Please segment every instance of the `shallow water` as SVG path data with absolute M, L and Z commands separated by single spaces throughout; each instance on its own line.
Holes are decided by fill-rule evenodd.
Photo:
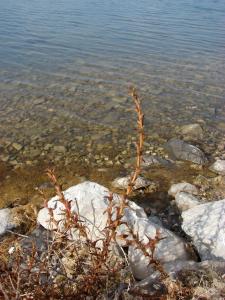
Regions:
M 145 115 L 147 151 L 151 146 L 153 154 L 168 139 L 177 134 L 176 126 L 196 122 L 201 124 L 205 131 L 205 139 L 202 146 L 209 156 L 215 151 L 217 144 L 224 135 L 225 63 L 225 2 L 221 0 L 211 0 L 199 1 L 189 0 L 171 1 L 167 0 L 155 1 L 140 0 L 111 1 L 93 0 L 62 1 L 56 0 L 23 1 L 1 0 L 0 8 L 0 157 L 6 166 L 40 165 L 40 162 L 69 165 L 74 162 L 93 163 L 93 167 L 104 165 L 110 166 L 116 161 L 122 164 L 129 154 L 134 124 L 133 101 L 127 96 L 127 88 L 131 83 L 137 86 L 143 99 L 143 104 Z M 125 150 L 124 157 L 117 157 Z

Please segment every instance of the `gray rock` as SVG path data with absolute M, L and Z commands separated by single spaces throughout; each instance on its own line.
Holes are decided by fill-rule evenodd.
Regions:
M 219 201 L 202 204 L 187 210 L 182 213 L 183 222 L 182 227 L 185 233 L 191 237 L 196 248 L 197 249 L 202 260 L 225 260 L 225 199 Z
M 211 165 L 209 169 L 214 172 L 220 175 L 225 175 L 225 160 L 218 160 L 216 161 Z
M 156 224 L 151 222 L 147 219 L 142 218 L 138 218 L 134 224 L 132 229 L 136 235 L 138 232 L 139 240 L 146 245 L 149 241 L 147 237 L 154 239 L 158 230 L 161 238 L 164 238 L 158 242 L 155 251 L 154 258 L 160 261 L 162 265 L 173 262 L 175 264 L 180 261 L 185 261 L 190 260 L 190 256 L 187 250 L 186 245 L 182 239 L 178 237 L 172 232 Z M 134 277 L 138 279 L 144 279 L 150 275 L 155 271 L 153 267 L 149 264 L 149 258 L 145 257 L 142 251 L 135 246 L 137 245 L 129 246 L 128 254 L 128 258 Z M 147 251 L 151 253 L 149 249 Z
M 186 182 L 182 182 L 182 183 L 173 184 L 170 188 L 168 192 L 168 194 L 175 197 L 176 195 L 177 194 L 181 192 L 190 193 L 188 194 L 198 195 L 198 190 L 195 186 L 191 184 Z
M 192 162 L 198 164 L 202 165 L 206 164 L 207 160 L 207 159 L 204 153 L 198 148 L 181 140 L 177 139 L 171 139 L 166 143 L 165 148 L 172 157 L 178 160 L 183 160 Z
M 184 274 L 185 271 L 205 271 L 206 274 L 211 275 L 217 274 L 218 276 L 222 277 L 225 273 L 225 262 L 210 260 L 201 262 L 197 262 L 192 260 L 188 261 L 179 261 L 168 263 L 163 266 L 165 270 L 172 280 L 177 280 L 180 276 L 180 270 Z M 138 287 L 146 289 L 151 291 L 152 289 L 152 285 L 157 284 L 159 284 L 160 280 L 160 272 L 156 271 L 144 279 L 135 284 L 135 287 Z M 204 280 L 201 276 L 200 280 Z
M 158 156 L 150 155 L 143 155 L 143 158 L 141 163 L 141 167 L 145 168 L 148 167 L 158 166 L 167 167 L 172 165 L 173 164 L 172 161 L 168 160 Z
M 155 215 L 150 215 L 148 218 L 149 221 L 153 223 L 162 227 L 163 227 L 163 224 L 161 220 Z
M 179 210 L 182 212 L 189 209 L 194 207 L 202 203 L 194 196 L 188 193 L 182 192 L 180 192 L 176 194 L 175 198 L 175 202 Z
M 199 140 L 203 139 L 203 131 L 202 127 L 198 124 L 197 123 L 195 124 L 191 124 L 185 125 L 180 128 L 180 132 L 188 141 L 188 139 L 195 140 Z

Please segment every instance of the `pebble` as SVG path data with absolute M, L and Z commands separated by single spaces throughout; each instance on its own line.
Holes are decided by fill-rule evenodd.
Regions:
M 23 147 L 21 144 L 17 143 L 13 143 L 12 146 L 12 147 L 18 151 L 20 151 Z
M 63 146 L 59 145 L 61 146 L 54 146 L 53 150 L 54 148 L 54 151 L 64 153 L 62 152 L 66 152 L 66 148 L 67 147 Z
M 225 175 L 225 160 L 218 160 L 216 161 L 208 168 L 212 171 L 220 175 Z
M 187 139 L 200 140 L 203 138 L 203 131 L 202 127 L 198 124 L 197 123 L 195 124 L 190 124 L 182 126 L 180 129 L 181 134 L 185 136 Z

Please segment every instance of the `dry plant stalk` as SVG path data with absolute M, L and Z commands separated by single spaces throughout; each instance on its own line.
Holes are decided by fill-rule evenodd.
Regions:
M 144 115 L 142 111 L 140 98 L 139 97 L 135 88 L 134 87 L 130 87 L 130 95 L 132 98 L 134 102 L 137 115 L 137 127 L 138 135 L 136 143 L 135 142 L 136 148 L 136 160 L 135 169 L 131 176 L 128 186 L 125 192 L 122 196 L 122 200 L 120 205 L 119 207 L 115 207 L 116 211 L 116 215 L 115 220 L 112 224 L 111 222 L 112 237 L 115 241 L 116 231 L 116 229 L 122 224 L 121 219 L 123 218 L 124 214 L 124 209 L 127 207 L 128 199 L 127 199 L 132 192 L 137 178 L 140 175 L 141 171 L 142 154 L 143 150 L 144 138 Z
M 130 87 L 130 94 L 134 102 L 136 111 L 137 113 L 137 125 L 138 137 L 136 143 L 136 161 L 135 170 L 131 178 L 124 197 L 128 197 L 132 191 L 136 180 L 139 175 L 140 175 L 141 171 L 141 166 L 143 149 L 144 139 L 144 115 L 142 111 L 141 102 L 136 90 L 134 87 Z

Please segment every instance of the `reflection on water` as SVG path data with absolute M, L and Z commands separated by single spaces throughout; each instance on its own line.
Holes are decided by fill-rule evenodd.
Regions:
M 225 23 L 225 2 L 221 0 L 211 0 L 199 1 L 189 0 L 171 1 L 167 0 L 155 1 L 144 0 L 106 1 L 101 0 L 75 1 L 46 0 L 32 1 L 2 0 L 0 6 L 0 118 L 1 160 L 14 166 L 23 162 L 30 164 L 48 156 L 58 160 L 67 159 L 67 164 L 90 154 L 90 161 L 99 161 L 98 157 L 91 157 L 91 153 L 105 152 L 108 156 L 105 161 L 130 147 L 133 115 L 131 101 L 127 96 L 127 86 L 132 83 L 138 86 L 142 96 L 146 120 L 147 142 L 158 146 L 176 133 L 176 126 L 197 121 L 204 127 L 208 145 L 212 147 L 221 137 L 224 131 L 225 112 L 223 111 L 225 95 L 224 85 L 225 81 Z

